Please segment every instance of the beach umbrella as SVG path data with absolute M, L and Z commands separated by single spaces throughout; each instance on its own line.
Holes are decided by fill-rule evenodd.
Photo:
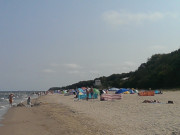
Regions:
M 123 88 L 121 88 L 121 89 L 115 92 L 115 94 L 118 94 L 123 93 L 130 90 Z
M 94 90 L 93 88 L 94 94 L 98 94 L 99 96 L 99 92 L 100 93 L 98 89 L 94 88 Z
M 130 90 L 132 89 L 129 90 L 130 94 L 134 94 L 135 93 L 134 90 Z

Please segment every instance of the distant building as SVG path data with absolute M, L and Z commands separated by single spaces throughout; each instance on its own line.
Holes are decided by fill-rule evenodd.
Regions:
M 99 79 L 95 80 L 95 84 L 93 85 L 97 86 L 101 86 L 101 80 L 97 80 Z
M 126 78 L 122 78 L 121 80 L 126 80 L 130 78 L 128 77 L 124 77 Z

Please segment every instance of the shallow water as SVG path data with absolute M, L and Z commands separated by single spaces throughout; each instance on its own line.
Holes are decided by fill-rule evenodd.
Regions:
M 38 97 L 37 93 L 39 92 L 31 91 L 0 91 L 0 122 L 3 118 L 3 116 L 7 111 L 10 108 L 8 96 L 12 93 L 14 94 L 13 101 L 13 105 L 17 105 L 19 103 L 26 101 L 29 96 L 32 98 L 30 99 L 36 98 Z M 2 126 L 1 122 L 0 125 L 1 126 Z

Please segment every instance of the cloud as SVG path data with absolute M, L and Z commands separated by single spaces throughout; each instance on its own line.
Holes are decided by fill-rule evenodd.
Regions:
M 72 69 L 79 69 L 83 68 L 79 65 L 72 63 L 68 64 L 64 64 L 65 67 Z
M 55 71 L 51 69 L 45 69 L 41 72 L 50 73 L 54 73 Z
M 53 67 L 57 67 L 61 66 L 61 64 L 55 63 L 51 63 L 50 66 Z
M 110 24 L 115 25 L 119 25 L 136 24 L 141 24 L 145 22 L 146 21 L 154 22 L 160 20 L 161 20 L 167 17 L 176 18 L 177 18 L 177 14 L 171 13 L 152 12 L 150 13 L 135 13 L 121 12 L 113 11 L 109 11 L 104 13 L 103 14 L 102 16 L 105 21 Z

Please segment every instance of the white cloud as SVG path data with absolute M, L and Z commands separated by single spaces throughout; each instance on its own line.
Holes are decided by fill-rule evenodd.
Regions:
M 106 12 L 102 15 L 104 20 L 110 24 L 114 25 L 118 25 L 135 24 L 141 24 L 146 21 L 154 22 L 155 21 L 161 20 L 167 17 L 176 18 L 177 18 L 177 14 L 171 13 L 152 12 L 150 13 L 135 13 L 121 12 L 113 11 L 109 11 L 107 12 Z
M 44 69 L 43 72 L 48 73 L 54 73 L 55 71 L 51 69 Z
M 79 65 L 72 63 L 68 64 L 64 64 L 65 67 L 73 69 L 79 69 L 83 68 Z

